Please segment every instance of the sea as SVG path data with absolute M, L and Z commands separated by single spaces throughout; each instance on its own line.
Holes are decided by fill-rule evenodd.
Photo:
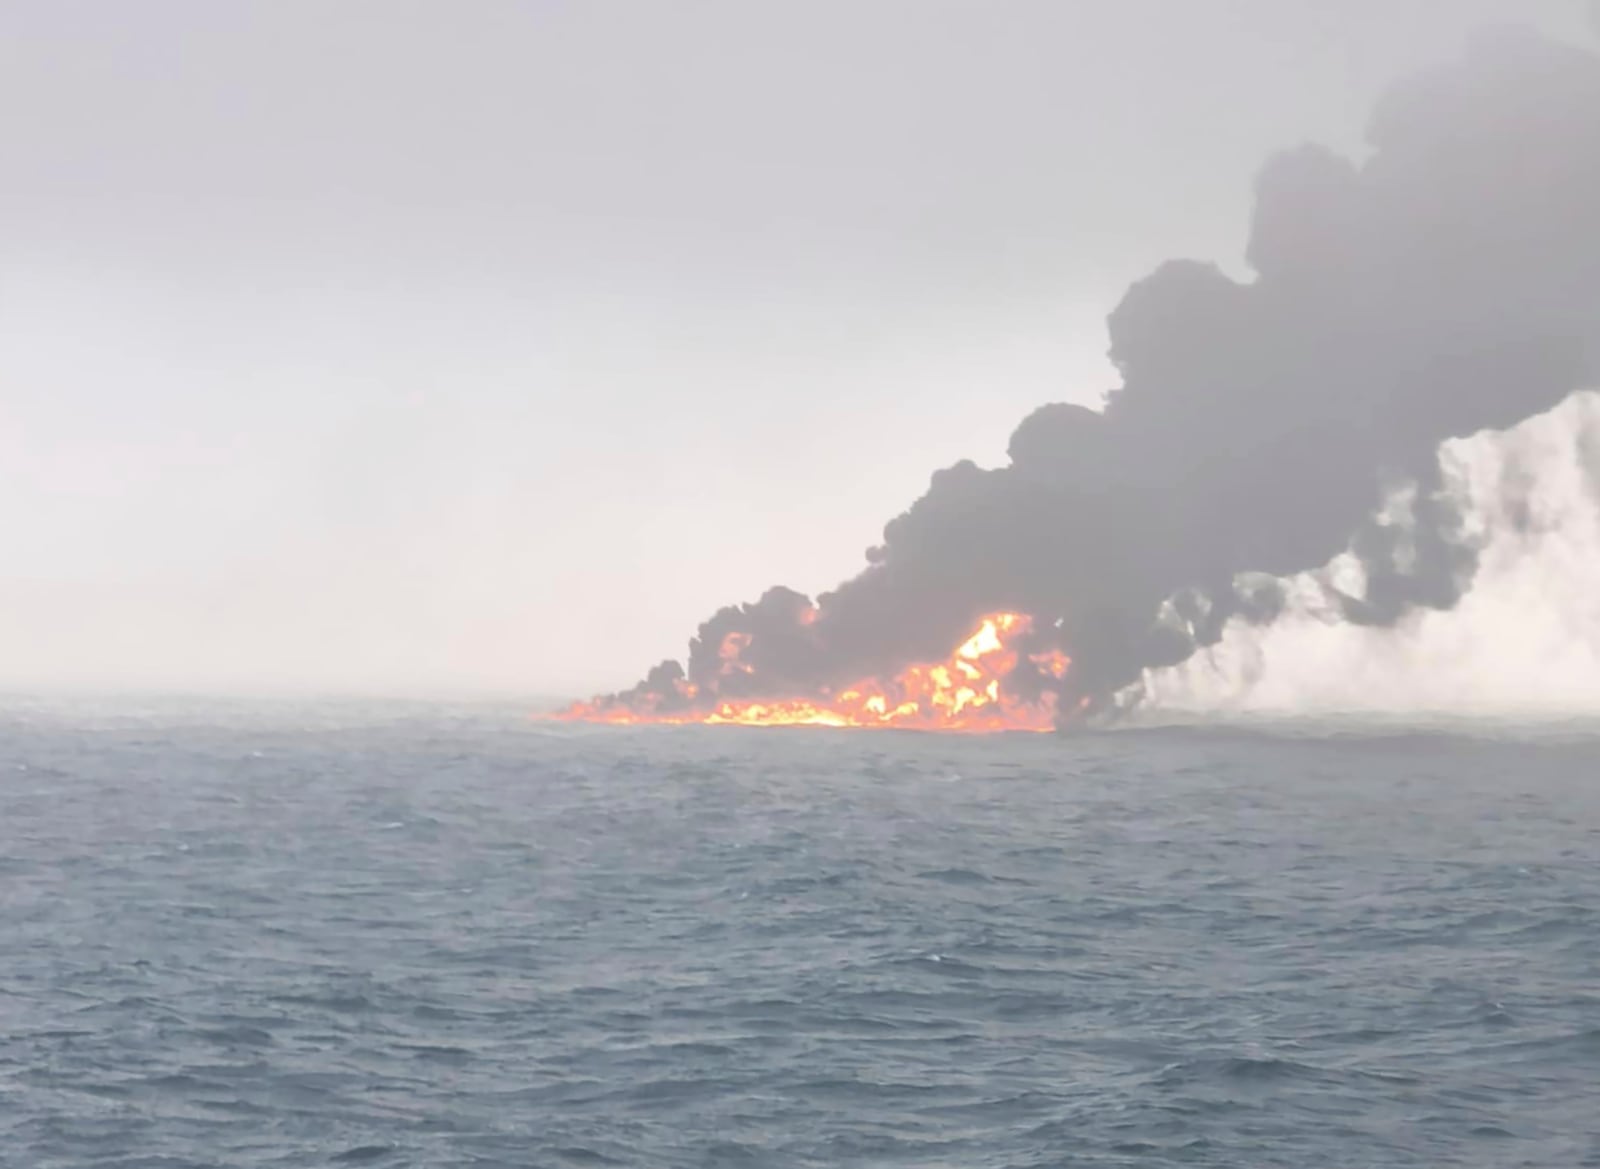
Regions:
M 1323 719 L 1104 728 L 1067 734 L 981 737 L 804 729 L 570 727 L 536 721 L 520 705 L 11 698 L 0 704 L 0 1165 L 17 1169 L 258 1169 L 269 1166 L 742 1167 L 1367 1166 L 1600 1167 L 1600 725 Z

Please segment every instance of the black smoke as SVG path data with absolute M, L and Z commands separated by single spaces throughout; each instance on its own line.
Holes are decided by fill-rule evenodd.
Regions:
M 1515 423 L 1600 380 L 1600 58 L 1526 33 L 1507 31 L 1481 37 L 1461 61 L 1400 84 L 1381 101 L 1369 125 L 1369 156 L 1359 164 L 1310 145 L 1274 157 L 1260 174 L 1246 257 L 1255 279 L 1240 283 L 1207 262 L 1172 261 L 1132 287 L 1109 317 L 1112 358 L 1123 379 L 1100 410 L 1046 404 L 1024 419 L 1010 440 L 1008 466 L 986 471 L 967 461 L 936 472 L 926 494 L 888 524 L 862 572 L 816 602 L 783 588 L 713 615 L 692 643 L 686 671 L 668 662 L 616 701 L 673 710 L 728 696 L 799 694 L 947 655 L 981 613 L 1008 608 L 1033 614 L 1035 629 L 1073 655 L 1068 698 L 1101 701 L 1151 667 L 1175 663 L 1218 638 L 1227 619 L 1271 620 L 1280 602 L 1270 578 L 1313 569 L 1351 548 L 1368 569 L 1364 593 L 1343 598 L 1350 620 L 1388 624 L 1415 606 L 1452 607 L 1472 578 L 1477 555 L 1436 481 L 1439 442 Z M 1371 519 L 1400 484 L 1415 484 L 1405 519 Z M 748 638 L 741 670 L 727 671 L 720 651 L 730 633 Z

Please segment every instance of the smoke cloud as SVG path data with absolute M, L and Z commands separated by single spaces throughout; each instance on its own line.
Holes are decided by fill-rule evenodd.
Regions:
M 1600 708 L 1600 595 L 1595 588 L 1595 565 L 1600 563 L 1600 393 L 1576 393 L 1553 410 L 1503 432 L 1489 432 L 1443 445 L 1437 465 L 1444 493 L 1478 552 L 1478 572 L 1471 590 L 1453 610 L 1416 609 L 1391 628 L 1356 625 L 1343 620 L 1339 596 L 1359 587 L 1364 565 L 1348 552 L 1321 568 L 1282 581 L 1286 610 L 1270 627 L 1231 621 L 1218 644 L 1172 668 L 1150 672 L 1118 700 L 1138 716 L 1161 720 L 1184 715 L 1426 712 L 1568 716 Z M 1406 489 L 1384 510 L 1404 552 L 1405 518 L 1414 490 Z
M 1343 582 L 1324 576 L 1321 594 L 1345 623 L 1385 629 L 1419 610 L 1451 610 L 1464 595 L 1490 546 L 1437 454 L 1441 443 L 1514 426 L 1600 379 L 1600 58 L 1510 29 L 1478 38 L 1463 59 L 1396 86 L 1379 104 L 1368 127 L 1369 156 L 1359 163 L 1309 145 L 1276 156 L 1260 174 L 1246 256 L 1255 278 L 1241 283 L 1208 262 L 1174 260 L 1133 286 L 1109 317 L 1112 360 L 1123 378 L 1098 411 L 1064 403 L 1041 406 L 1015 429 L 1006 466 L 987 470 L 965 461 L 936 472 L 925 495 L 888 524 L 860 574 L 813 602 L 785 587 L 712 615 L 692 642 L 686 666 L 665 662 L 615 703 L 669 710 L 730 697 L 805 693 L 946 655 L 984 611 L 1030 613 L 1037 638 L 1070 653 L 1074 665 L 1063 683 L 1022 673 L 1013 687 L 1065 686 L 1063 709 L 1104 708 L 1119 691 L 1232 635 L 1296 611 L 1294 577 L 1343 556 L 1356 569 Z M 722 669 L 730 635 L 741 645 L 739 671 Z

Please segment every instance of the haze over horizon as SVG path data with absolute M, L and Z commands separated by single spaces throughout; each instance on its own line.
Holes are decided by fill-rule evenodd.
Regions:
M 10 554 L 0 580 L 0 686 L 576 693 L 614 687 L 668 655 L 709 611 L 780 580 L 818 591 L 853 573 L 884 524 L 958 458 L 997 463 L 1018 420 L 1045 401 L 1096 403 L 1118 378 L 1107 361 L 1104 319 L 1129 285 L 1170 256 L 1197 256 L 1240 273 L 1251 185 L 1268 154 L 1310 139 L 1357 156 L 1373 97 L 1395 77 L 1455 54 L 1472 27 L 1511 18 L 1567 40 L 1584 37 L 1584 6 L 1553 0 L 1377 0 L 1325 8 L 1248 0 L 1208 5 L 1036 2 L 1005 6 L 887 2 L 760 9 L 725 1 L 666 10 L 636 5 L 198 4 L 16 3 L 0 14 L 4 260 L 0 262 L 0 518 Z

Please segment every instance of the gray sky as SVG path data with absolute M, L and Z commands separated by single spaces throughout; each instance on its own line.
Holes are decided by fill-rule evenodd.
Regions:
M 964 456 L 997 463 L 1016 421 L 1044 400 L 1096 401 L 1113 382 L 1102 321 L 1129 283 L 1172 255 L 1211 257 L 1238 271 L 1253 175 L 1269 150 L 1311 139 L 1357 152 L 1368 107 L 1385 81 L 1455 52 L 1473 25 L 1512 18 L 1576 40 L 1586 34 L 1578 0 L 830 0 L 535 3 L 289 0 L 9 0 L 0 19 L 0 686 L 576 692 L 618 685 L 682 646 L 710 611 L 778 582 L 817 591 L 854 572 L 885 521 L 924 489 L 930 470 Z

